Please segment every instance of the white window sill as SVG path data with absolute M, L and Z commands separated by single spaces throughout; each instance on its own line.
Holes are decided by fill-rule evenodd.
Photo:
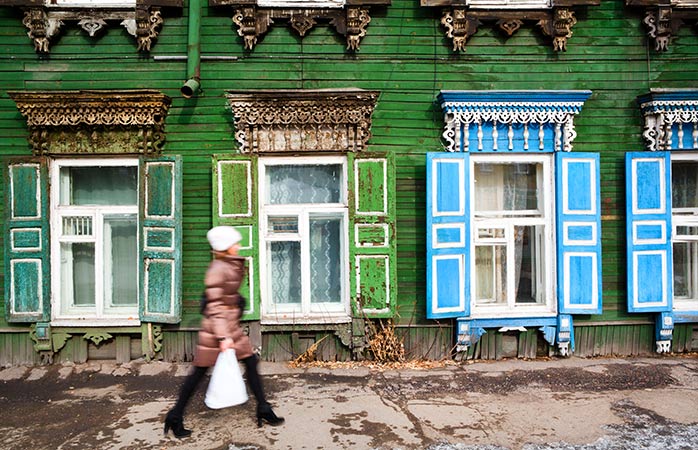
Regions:
M 62 318 L 58 319 L 51 320 L 51 326 L 58 327 L 83 327 L 87 326 L 114 327 L 121 327 L 140 326 L 142 322 L 137 318 L 81 318 L 77 319 Z
M 345 314 L 325 314 L 321 316 L 305 315 L 305 316 L 290 314 L 285 314 L 263 315 L 260 321 L 261 325 L 280 325 L 303 324 L 333 324 L 348 323 L 352 321 L 351 317 Z
M 557 316 L 557 312 L 548 308 L 527 308 L 523 309 L 507 310 L 491 308 L 473 308 L 470 316 L 474 319 L 489 319 L 494 318 L 498 319 L 503 318 L 517 318 L 540 317 L 553 317 Z

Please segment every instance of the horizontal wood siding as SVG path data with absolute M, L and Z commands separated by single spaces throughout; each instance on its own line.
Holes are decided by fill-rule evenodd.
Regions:
M 201 96 L 185 100 L 178 90 L 187 77 L 185 56 L 187 47 L 187 1 L 180 16 L 164 13 L 165 21 L 149 55 L 138 55 L 134 38 L 114 22 L 100 37 L 91 38 L 72 22 L 64 26 L 45 57 L 35 53 L 18 9 L 0 7 L 0 156 L 29 154 L 26 125 L 6 90 L 91 89 L 157 89 L 174 99 L 167 118 L 165 154 L 182 154 L 184 162 L 183 273 L 183 331 L 167 328 L 161 354 L 165 360 L 191 360 L 200 317 L 198 304 L 204 273 L 210 258 L 205 232 L 211 225 L 211 154 L 236 152 L 231 113 L 223 96 L 226 89 L 304 89 L 356 87 L 380 91 L 367 151 L 391 152 L 396 156 L 397 248 L 397 322 L 410 356 L 436 358 L 450 355 L 453 342 L 452 322 L 437 323 L 425 319 L 425 152 L 442 150 L 443 116 L 435 100 L 439 90 L 586 89 L 594 92 L 575 121 L 577 135 L 574 150 L 601 153 L 602 244 L 603 248 L 603 314 L 575 317 L 578 355 L 651 353 L 653 345 L 653 316 L 628 314 L 626 305 L 624 152 L 643 149 L 641 117 L 634 98 L 652 88 L 694 88 L 698 75 L 698 34 L 693 26 L 682 26 L 666 53 L 656 53 L 647 38 L 641 13 L 615 0 L 580 9 L 566 52 L 553 52 L 550 40 L 530 21 L 509 38 L 489 23 L 481 25 L 462 54 L 454 54 L 439 22 L 440 8 L 422 8 L 413 0 L 393 0 L 391 6 L 371 9 L 372 20 L 356 54 L 345 52 L 346 41 L 328 24 L 322 21 L 301 40 L 282 20 L 274 24 L 251 52 L 245 51 L 231 19 L 232 9 L 203 7 L 202 34 Z M 263 335 L 263 357 L 272 360 L 290 359 L 309 341 L 275 332 Z M 493 358 L 509 339 L 491 331 L 470 352 L 478 358 Z M 27 334 L 0 333 L 1 349 L 18 353 L 12 360 L 37 360 L 19 340 Z M 543 352 L 537 332 L 514 341 L 516 355 L 530 358 Z M 334 336 L 320 345 L 321 358 L 349 359 L 350 352 Z M 695 348 L 695 332 L 687 326 L 677 326 L 674 352 Z M 60 358 L 80 360 L 87 358 L 87 348 L 72 342 Z M 616 325 L 625 321 L 646 322 L 642 325 Z M 611 321 L 615 326 L 584 326 Z M 1 317 L 0 327 L 14 328 Z M 4 295 L 0 290 L 0 307 L 4 308 Z M 0 258 L 0 277 L 5 271 Z

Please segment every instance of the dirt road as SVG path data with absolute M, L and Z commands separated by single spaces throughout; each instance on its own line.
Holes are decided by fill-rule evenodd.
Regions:
M 14 367 L 0 370 L 0 448 L 7 449 L 299 449 L 509 449 L 632 449 L 693 450 L 698 448 L 698 356 L 631 359 L 590 359 L 572 358 L 541 361 L 506 361 L 451 364 L 426 370 L 379 370 L 365 367 L 292 369 L 281 363 L 261 363 L 265 386 L 278 414 L 287 417 L 284 426 L 257 428 L 254 419 L 254 402 L 226 410 L 210 411 L 203 404 L 203 388 L 197 393 L 187 411 L 186 425 L 194 430 L 192 437 L 182 440 L 163 436 L 162 418 L 172 403 L 189 365 L 134 362 L 128 365 L 98 364 L 39 367 Z

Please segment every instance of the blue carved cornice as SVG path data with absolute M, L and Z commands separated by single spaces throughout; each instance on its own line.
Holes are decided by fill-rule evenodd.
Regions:
M 438 100 L 444 113 L 445 125 L 443 135 L 447 151 L 458 152 L 541 152 L 570 151 L 576 134 L 573 122 L 574 116 L 580 113 L 584 102 L 591 96 L 591 91 L 441 91 Z
M 662 150 L 693 150 L 698 149 L 698 89 L 652 89 L 649 93 L 636 97 L 644 122 L 643 138 L 645 139 L 647 149 L 651 151 Z

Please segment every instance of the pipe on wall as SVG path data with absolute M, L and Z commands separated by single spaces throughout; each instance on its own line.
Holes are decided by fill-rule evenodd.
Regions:
M 189 0 L 189 15 L 188 30 L 187 53 L 187 79 L 180 90 L 184 98 L 190 98 L 197 95 L 201 91 L 200 80 L 200 66 L 201 56 L 200 51 L 201 29 L 201 0 Z

